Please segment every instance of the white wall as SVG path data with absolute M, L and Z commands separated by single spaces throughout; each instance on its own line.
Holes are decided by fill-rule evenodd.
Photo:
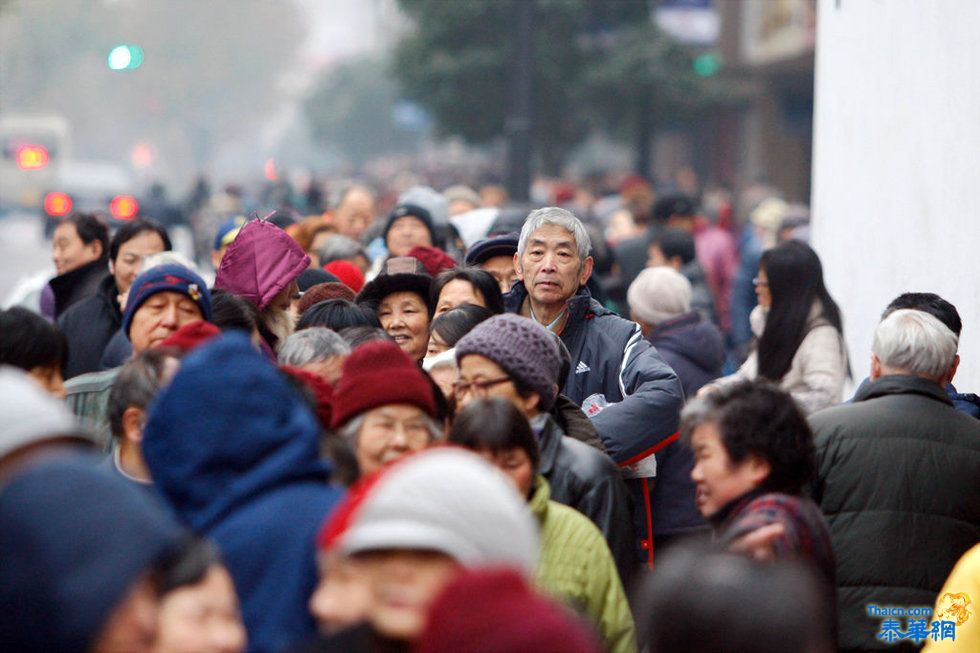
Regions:
M 813 242 L 823 262 L 828 289 L 841 306 L 855 377 L 867 376 L 872 334 L 880 313 L 890 300 L 904 291 L 935 292 L 956 305 L 964 324 L 960 342 L 961 366 L 954 383 L 960 390 L 980 393 L 980 37 L 980 2 L 971 0 L 819 0 L 817 37 L 813 180 Z

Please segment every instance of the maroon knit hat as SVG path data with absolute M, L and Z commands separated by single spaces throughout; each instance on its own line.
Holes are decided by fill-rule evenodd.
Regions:
M 213 324 L 203 320 L 188 323 L 178 329 L 159 344 L 163 347 L 174 347 L 184 353 L 189 352 L 213 338 L 221 334 L 221 330 Z
M 315 398 L 316 408 L 315 412 L 324 429 L 330 428 L 333 392 L 332 386 L 322 377 L 312 372 L 288 365 L 279 365 L 280 369 L 301 382 L 311 391 Z
M 595 638 L 572 613 L 534 592 L 518 572 L 508 568 L 462 571 L 436 598 L 430 608 L 425 629 L 413 651 L 417 653 L 454 653 L 460 651 L 471 653 L 495 653 L 502 650 L 511 653 L 597 653 L 602 650 Z
M 458 262 L 442 250 L 436 247 L 416 246 L 408 253 L 408 256 L 415 258 L 422 262 L 425 268 L 432 277 L 436 277 L 440 272 L 458 267 Z
M 356 416 L 368 410 L 385 405 L 402 403 L 415 405 L 435 419 L 437 414 L 432 386 L 418 367 L 395 343 L 388 341 L 373 341 L 357 347 L 344 362 L 342 374 L 334 389 L 331 422 L 331 428 L 337 428 Z
M 335 299 L 341 299 L 353 302 L 356 295 L 352 289 L 343 283 L 339 282 L 324 282 L 313 286 L 304 292 L 299 302 L 298 309 L 300 315 L 306 312 L 307 309 L 320 302 Z

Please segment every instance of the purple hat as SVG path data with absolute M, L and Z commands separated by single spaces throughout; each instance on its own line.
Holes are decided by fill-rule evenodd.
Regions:
M 541 410 L 546 411 L 553 406 L 557 394 L 556 385 L 561 367 L 561 357 L 552 335 L 540 325 L 530 319 L 514 314 L 502 314 L 489 318 L 475 327 L 455 344 L 456 361 L 461 361 L 466 355 L 473 354 L 481 355 L 497 364 L 519 385 L 539 395 Z
M 211 308 L 210 295 L 206 283 L 196 273 L 185 267 L 177 264 L 169 264 L 151 268 L 137 277 L 130 288 L 122 323 L 123 331 L 128 335 L 133 316 L 142 304 L 152 295 L 162 292 L 177 292 L 185 295 L 197 304 L 205 321 L 211 321 Z

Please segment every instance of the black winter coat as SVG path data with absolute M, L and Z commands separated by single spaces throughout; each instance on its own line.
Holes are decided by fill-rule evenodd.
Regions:
M 651 479 L 655 474 L 655 453 L 676 440 L 683 393 L 678 377 L 643 337 L 638 325 L 617 315 L 594 300 L 585 287 L 567 301 L 569 316 L 560 337 L 570 352 L 571 364 L 561 392 L 583 409 L 596 428 L 609 456 L 621 467 L 634 501 L 633 525 L 637 538 L 636 556 L 651 566 L 653 557 L 651 502 Z M 524 284 L 518 281 L 504 297 L 506 310 L 518 314 L 528 294 Z M 584 407 L 586 400 L 600 395 L 605 406 L 594 403 Z
M 98 286 L 96 293 L 76 303 L 58 318 L 58 325 L 64 333 L 68 341 L 69 357 L 64 372 L 65 379 L 102 369 L 101 362 L 106 345 L 120 327 L 122 320 L 122 314 L 117 300 L 118 290 L 114 277 L 107 273 Z
M 814 413 L 808 420 L 815 434 L 817 473 L 811 494 L 827 518 L 837 564 L 837 578 L 840 649 L 887 648 L 874 639 L 881 620 L 868 617 L 867 606 L 932 606 L 947 576 L 960 556 L 980 540 L 980 422 L 954 409 L 947 394 L 936 383 L 914 376 L 889 375 L 871 383 L 858 392 L 853 402 Z
M 539 472 L 547 479 L 551 489 L 551 500 L 570 506 L 588 517 L 602 532 L 608 544 L 625 588 L 629 588 L 638 568 L 635 551 L 635 535 L 632 523 L 631 497 L 615 464 L 604 454 L 584 443 L 564 435 L 551 415 L 540 415 L 532 421 L 540 448 Z
M 107 259 L 103 258 L 52 278 L 49 284 L 55 297 L 55 309 L 54 316 L 56 320 L 74 304 L 96 293 L 101 282 L 107 273 Z

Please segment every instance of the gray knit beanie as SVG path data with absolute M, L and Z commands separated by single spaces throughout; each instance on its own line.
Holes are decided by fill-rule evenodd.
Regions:
M 636 318 L 650 325 L 656 325 L 680 316 L 690 311 L 692 288 L 690 282 L 680 273 L 669 267 L 663 266 L 644 269 L 631 284 L 627 293 L 628 304 Z
M 481 323 L 458 341 L 455 348 L 457 361 L 470 354 L 477 354 L 493 361 L 507 372 L 517 384 L 538 394 L 540 398 L 540 409 L 547 412 L 553 405 L 557 395 L 556 385 L 561 367 L 561 357 L 550 333 L 543 327 L 530 319 L 514 314 L 501 314 L 493 317 Z
M 381 550 L 429 550 L 444 553 L 466 567 L 504 565 L 517 568 L 529 575 L 536 567 L 539 543 L 536 523 L 527 505 L 511 483 L 495 468 L 473 453 L 456 447 L 437 447 L 411 456 L 387 469 L 361 499 L 361 504 L 351 511 L 351 521 L 328 548 L 336 548 L 344 555 Z

